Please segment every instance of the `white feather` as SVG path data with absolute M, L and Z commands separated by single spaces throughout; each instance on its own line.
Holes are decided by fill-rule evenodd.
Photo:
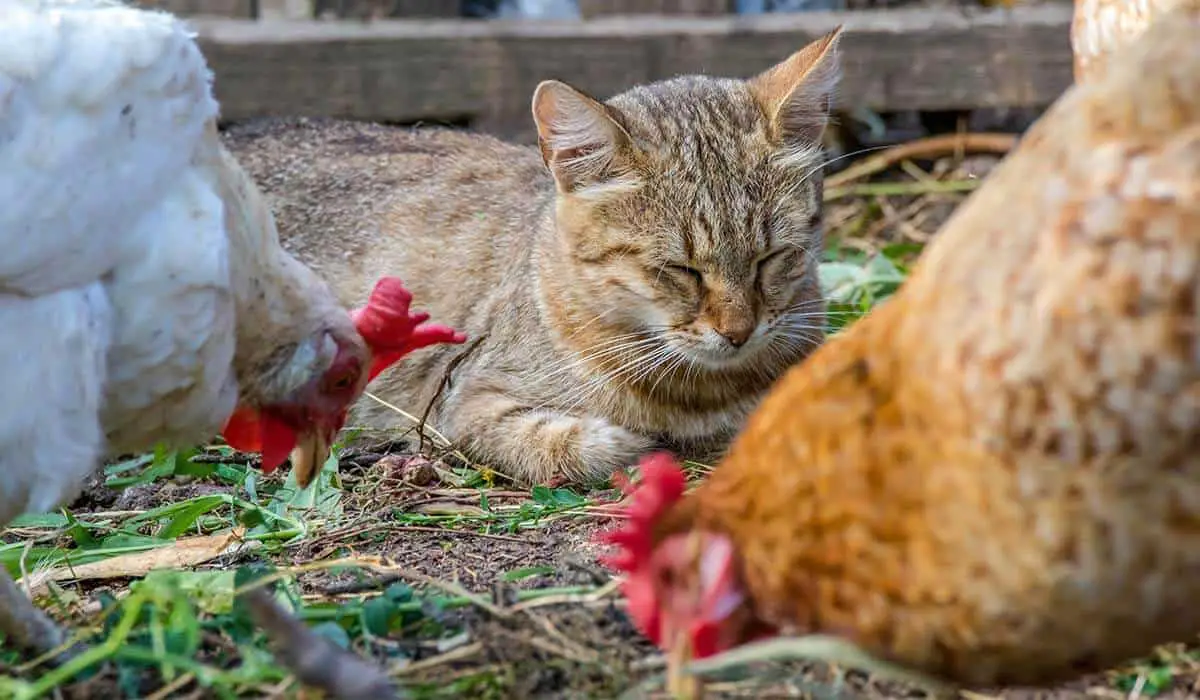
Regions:
M 214 186 L 216 175 L 200 163 L 212 163 L 217 141 L 210 129 L 219 109 L 211 91 L 211 74 L 188 28 L 170 15 L 101 0 L 0 0 L 0 267 L 0 482 L 0 525 L 22 512 L 44 510 L 73 496 L 90 470 L 107 454 L 150 449 L 157 441 L 181 445 L 211 437 L 235 406 L 237 388 L 231 365 L 235 340 L 224 205 Z

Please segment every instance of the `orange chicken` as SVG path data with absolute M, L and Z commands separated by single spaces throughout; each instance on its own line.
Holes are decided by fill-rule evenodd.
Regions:
M 1200 6 L 1200 0 L 1075 0 L 1070 37 L 1074 63 L 1074 77 L 1077 82 L 1099 74 L 1105 70 L 1108 56 L 1115 50 L 1140 36 L 1149 24 L 1159 16 L 1177 7 L 1194 8 Z
M 631 615 L 650 640 L 685 656 L 704 657 L 768 634 L 840 635 L 874 656 L 956 685 L 1046 684 L 1114 666 L 1166 642 L 1192 640 L 1200 628 L 1200 312 L 1200 11 L 1182 7 L 1112 54 L 1108 71 L 1070 88 L 944 227 L 898 293 L 784 376 L 750 419 L 722 463 L 693 493 L 684 495 L 683 475 L 668 455 L 647 458 L 624 525 L 605 537 L 619 548 L 609 563 L 622 572 Z

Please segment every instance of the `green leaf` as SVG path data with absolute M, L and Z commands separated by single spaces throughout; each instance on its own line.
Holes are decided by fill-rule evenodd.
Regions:
M 901 242 L 887 245 L 881 250 L 881 254 L 886 256 L 895 263 L 902 271 L 907 272 L 904 266 L 898 262 L 906 258 L 914 258 L 918 256 L 923 252 L 924 244 L 909 242 Z
M 819 277 L 824 296 L 831 301 L 847 302 L 865 279 L 863 266 L 840 262 L 823 263 L 820 267 Z
M 179 511 L 177 515 L 159 530 L 157 536 L 164 539 L 175 539 L 192 528 L 200 516 L 228 503 L 230 499 L 224 495 L 212 495 L 199 497 L 180 503 L 186 506 Z
M 107 537 L 102 540 L 103 549 L 116 549 L 145 550 L 159 547 L 173 543 L 173 540 L 163 539 L 155 537 L 136 535 L 124 533 L 118 533 Z M 73 557 L 72 561 L 78 563 Z
M 257 484 L 259 477 L 257 473 L 253 471 L 247 471 L 245 475 L 245 479 L 243 483 L 249 501 L 258 504 L 260 501 L 257 489 Z
M 166 649 L 171 653 L 179 656 L 188 657 L 194 656 L 199 650 L 201 637 L 199 620 L 196 615 L 194 607 L 185 598 L 172 606 L 167 619 Z
M 588 500 L 566 488 L 556 488 L 551 493 L 552 501 L 558 505 L 574 507 L 586 504 Z
M 887 256 L 882 254 L 873 256 L 864 269 L 870 281 L 879 282 L 899 283 L 905 280 L 905 276 Z
M 390 585 L 386 588 L 383 594 L 385 596 L 394 603 L 399 604 L 410 602 L 414 596 L 414 592 L 411 586 L 402 582 L 398 582 Z
M 35 514 L 31 513 L 19 516 L 8 523 L 7 527 L 15 528 L 57 529 L 66 527 L 70 521 L 67 516 L 62 513 L 49 513 Z
M 154 454 L 142 455 L 105 467 L 104 472 L 107 476 L 111 477 L 139 469 L 154 462 Z
M 364 602 L 362 606 L 362 618 L 364 627 L 369 634 L 378 637 L 387 635 L 391 627 L 391 619 L 396 610 L 396 604 L 386 596 L 378 596 Z
M 344 649 L 348 649 L 350 645 L 350 640 L 348 634 L 341 626 L 334 622 L 323 622 L 313 627 L 312 631 L 321 636 L 325 637 Z
M 552 574 L 557 570 L 553 567 L 549 566 L 532 566 L 509 571 L 502 574 L 501 579 L 506 582 L 512 582 L 528 578 L 539 575 L 545 575 Z
M 258 580 L 274 573 L 274 567 L 267 563 L 263 562 L 256 562 L 239 567 L 236 571 L 234 578 L 234 588 L 241 589 Z
M 550 489 L 548 487 L 541 485 L 536 485 L 531 490 L 531 497 L 534 502 L 545 505 L 553 505 L 554 499 Z
M 99 543 L 91 534 L 88 529 L 76 519 L 72 513 L 64 509 L 63 513 L 69 525 L 68 532 L 79 548 L 84 549 L 92 549 L 98 547 Z

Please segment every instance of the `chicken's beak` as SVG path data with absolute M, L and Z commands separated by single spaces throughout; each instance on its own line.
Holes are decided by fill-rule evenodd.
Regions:
M 298 486 L 306 489 L 326 462 L 330 452 L 331 438 L 326 435 L 324 430 L 317 429 L 306 433 L 298 437 L 296 446 L 291 453 L 290 458 Z
M 702 696 L 702 686 L 696 676 L 688 673 L 683 669 L 691 658 L 691 647 L 689 635 L 680 630 L 674 637 L 667 656 L 667 691 L 678 700 L 699 700 Z

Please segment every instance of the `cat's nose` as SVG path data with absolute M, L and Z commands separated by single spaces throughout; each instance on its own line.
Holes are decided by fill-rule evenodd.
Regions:
M 752 334 L 754 329 L 753 326 L 740 326 L 713 329 L 720 335 L 728 341 L 733 347 L 740 347 L 746 343 Z

